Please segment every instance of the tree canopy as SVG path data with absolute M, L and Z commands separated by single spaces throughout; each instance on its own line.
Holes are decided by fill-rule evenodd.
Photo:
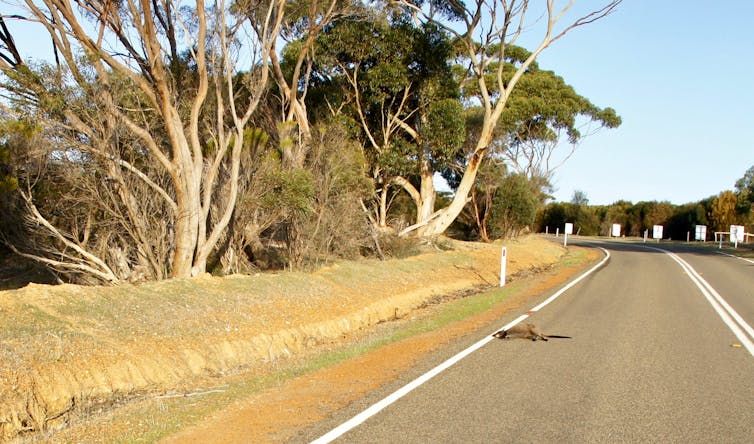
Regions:
M 581 120 L 612 128 L 621 122 L 613 110 L 593 105 L 551 71 L 540 70 L 534 60 L 542 51 L 574 29 L 610 15 L 621 1 L 612 1 L 568 23 L 563 21 L 570 4 L 558 9 L 549 0 L 541 40 L 528 50 L 515 45 L 528 18 L 529 3 L 489 2 L 400 1 L 378 4 L 335 0 L 286 2 L 279 0 L 181 4 L 174 1 L 102 3 L 73 0 L 17 0 L 18 8 L 29 16 L 5 15 L 0 22 L 0 125 L 0 202 L 7 215 L 0 230 L 0 239 L 17 254 L 43 263 L 65 281 L 104 282 L 195 276 L 208 271 L 231 272 L 273 266 L 301 267 L 335 256 L 383 254 L 379 237 L 391 233 L 429 237 L 443 233 L 476 195 L 490 201 L 488 217 L 498 227 L 515 220 L 516 230 L 530 221 L 527 201 L 543 203 L 541 190 L 553 168 L 549 155 L 560 140 L 572 144 L 582 136 Z M 13 28 L 34 25 L 51 40 L 56 60 L 35 62 L 15 45 Z M 454 193 L 438 204 L 434 181 L 439 172 L 453 179 Z M 476 177 L 486 160 L 509 165 L 480 183 Z M 414 206 L 398 215 L 390 211 L 390 203 L 406 194 Z

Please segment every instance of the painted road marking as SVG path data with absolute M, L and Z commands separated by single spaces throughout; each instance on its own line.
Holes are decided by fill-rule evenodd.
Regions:
M 651 247 L 644 247 L 646 248 L 662 252 L 668 255 L 677 262 L 705 297 L 716 312 L 748 351 L 754 357 L 754 343 L 751 338 L 754 338 L 754 330 L 721 296 L 698 272 L 685 261 L 676 254 L 667 250 Z
M 721 252 L 717 252 L 717 254 L 734 258 L 738 259 L 754 264 L 754 260 L 738 256 L 733 255 L 728 253 Z
M 322 444 L 329 443 L 351 430 L 418 387 L 491 341 L 494 337 L 489 335 L 435 367 L 407 384 L 319 438 L 313 441 L 312 444 Z M 611 256 L 606 249 L 599 247 L 605 255 L 603 260 L 551 296 L 543 302 L 507 324 L 495 330 L 496 331 L 508 329 L 529 317 L 533 313 L 539 310 L 554 300 L 589 275 L 604 265 Z

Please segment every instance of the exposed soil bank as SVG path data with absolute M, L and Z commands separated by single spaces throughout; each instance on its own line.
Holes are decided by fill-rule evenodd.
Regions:
M 136 286 L 96 287 L 32 285 L 19 290 L 0 292 L 0 441 L 37 431 L 64 427 L 73 415 L 137 395 L 167 393 L 198 386 L 208 378 L 230 374 L 294 354 L 315 345 L 337 340 L 345 334 L 408 314 L 432 298 L 467 289 L 497 284 L 501 245 L 454 243 L 454 250 L 421 255 L 404 260 L 347 262 L 312 273 L 289 273 L 163 281 Z M 508 242 L 508 274 L 555 264 L 566 252 L 563 248 L 535 236 L 520 241 Z

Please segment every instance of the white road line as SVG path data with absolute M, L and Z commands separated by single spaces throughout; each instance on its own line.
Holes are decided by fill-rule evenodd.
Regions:
M 325 444 L 333 441 L 354 428 L 429 380 L 488 343 L 492 340 L 493 336 L 489 335 L 467 348 L 410 382 L 391 394 L 314 441 L 311 444 Z M 529 317 L 531 313 L 536 312 L 554 300 L 577 283 L 598 269 L 606 263 L 610 256 L 609 252 L 605 248 L 598 247 L 604 252 L 605 258 L 597 264 L 551 296 L 543 302 L 507 324 L 495 330 L 508 329 Z
M 734 258 L 738 259 L 754 264 L 754 260 L 738 256 L 733 255 L 728 253 L 718 252 L 716 253 L 718 254 Z
M 721 296 L 698 272 L 685 261 L 676 254 L 667 250 L 651 247 L 644 247 L 662 252 L 668 255 L 679 264 L 689 277 L 702 293 L 716 312 L 748 351 L 754 357 L 754 343 L 751 338 L 754 338 L 754 330 Z

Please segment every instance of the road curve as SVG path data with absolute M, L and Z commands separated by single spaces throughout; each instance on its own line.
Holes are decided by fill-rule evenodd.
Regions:
M 477 442 L 482 443 L 556 442 L 561 443 L 681 442 L 749 443 L 754 435 L 754 358 L 716 311 L 684 269 L 669 254 L 640 245 L 617 243 L 602 243 L 612 254 L 608 264 L 576 285 L 527 320 L 540 326 L 546 332 L 574 337 L 543 342 L 492 340 L 339 438 L 334 442 L 375 443 Z M 754 264 L 715 254 L 661 246 L 675 254 L 701 275 L 749 325 L 754 325 Z M 295 442 L 310 442 L 388 394 L 378 392 L 296 437 Z M 516 317 L 519 313 L 501 321 L 501 326 Z M 458 350 L 447 350 L 448 357 Z

